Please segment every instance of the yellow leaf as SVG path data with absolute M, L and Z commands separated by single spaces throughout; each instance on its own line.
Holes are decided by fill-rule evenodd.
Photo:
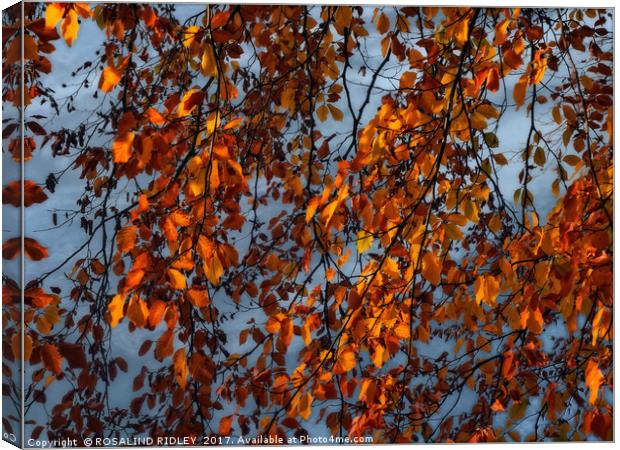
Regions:
M 70 9 L 66 15 L 61 25 L 61 31 L 64 39 L 70 48 L 72 44 L 77 37 L 79 26 L 76 10 Z
M 181 290 L 186 288 L 186 279 L 184 275 L 179 271 L 175 269 L 168 269 L 167 271 L 168 277 L 170 281 L 170 284 L 174 289 Z
M 211 44 L 207 44 L 203 52 L 201 60 L 201 72 L 206 76 L 216 77 L 218 74 L 218 70 L 217 61 Z
M 56 27 L 58 23 L 62 18 L 63 14 L 65 10 L 65 5 L 58 3 L 49 3 L 46 9 L 45 16 L 45 27 L 48 29 L 52 29 Z
M 108 305 L 109 321 L 111 328 L 115 328 L 122 319 L 124 315 L 123 311 L 124 301 L 123 297 L 120 295 L 115 295 L 112 300 Z
M 135 245 L 137 237 L 137 226 L 131 225 L 120 230 L 117 235 L 117 243 L 119 251 L 123 253 L 128 253 Z
M 187 382 L 188 369 L 187 364 L 185 349 L 180 347 L 175 353 L 173 357 L 173 361 L 175 376 L 176 381 L 182 389 L 185 389 Z
M 118 68 L 111 66 L 107 66 L 102 72 L 99 84 L 99 88 L 104 92 L 109 92 L 119 83 L 121 76 L 121 72 Z
M 133 132 L 126 132 L 116 138 L 112 145 L 113 161 L 116 163 L 127 163 L 131 155 L 131 150 L 135 135 Z
M 373 237 L 372 233 L 369 233 L 364 230 L 360 230 L 357 234 L 357 249 L 359 254 L 363 253 L 369 249 L 372 245 L 373 241 Z
M 445 223 L 444 226 L 445 232 L 449 239 L 454 240 L 460 240 L 464 239 L 464 235 L 463 233 L 458 226 L 452 223 Z
M 200 29 L 198 26 L 194 25 L 186 28 L 183 33 L 183 45 L 186 47 L 190 47 L 193 42 L 194 42 L 196 35 L 199 31 Z

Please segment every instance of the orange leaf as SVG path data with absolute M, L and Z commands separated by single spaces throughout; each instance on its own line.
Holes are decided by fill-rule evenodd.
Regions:
M 43 203 L 48 197 L 40 186 L 31 180 L 24 180 L 24 206 L 28 207 L 36 203 Z M 21 207 L 21 186 L 19 181 L 11 181 L 3 190 L 2 196 L 4 204 L 8 203 L 16 207 Z
M 139 328 L 143 328 L 146 324 L 149 313 L 148 308 L 146 304 L 142 299 L 137 296 L 133 296 L 129 302 L 127 310 L 127 316 L 134 325 Z
M 305 218 L 307 223 L 311 222 L 310 221 L 314 216 L 319 205 L 320 199 L 320 197 L 316 196 L 318 197 L 313 197 L 308 203 L 306 210 L 306 214 Z
M 131 149 L 135 136 L 134 132 L 127 132 L 117 136 L 112 146 L 113 158 L 114 163 L 126 163 L 129 159 L 131 155 Z
M 219 428 L 219 434 L 223 436 L 226 436 L 230 434 L 232 426 L 233 416 L 233 415 L 223 417 L 220 421 Z
M 514 87 L 513 97 L 518 108 L 524 104 L 527 88 L 527 80 L 525 77 L 521 77 Z
M 147 117 L 150 121 L 152 124 L 160 126 L 164 124 L 165 123 L 165 119 L 163 115 L 153 108 L 148 108 L 145 113 Z
M 70 9 L 66 14 L 63 21 L 61 25 L 61 31 L 64 39 L 69 47 L 70 47 L 77 37 L 79 26 L 78 20 L 77 13 L 74 9 Z
M 229 11 L 223 11 L 214 15 L 211 20 L 211 28 L 217 28 L 221 27 L 227 23 L 229 19 L 230 13 Z
M 21 238 L 13 238 L 5 241 L 2 247 L 3 259 L 7 259 L 10 260 L 15 258 L 19 254 L 21 247 Z
M 510 22 L 509 19 L 505 19 L 496 25 L 495 30 L 495 35 L 493 41 L 493 45 L 496 46 L 500 45 L 504 43 L 507 37 L 507 29 Z
M 61 374 L 61 366 L 62 358 L 56 346 L 47 343 L 42 346 L 41 351 L 41 358 L 46 369 L 53 372 L 57 374 Z
M 298 413 L 301 418 L 307 421 L 310 417 L 313 397 L 311 393 L 307 392 L 301 397 L 299 402 L 298 409 Z
M 476 279 L 474 285 L 474 290 L 476 298 L 476 302 L 479 304 L 483 301 L 490 305 L 494 305 L 496 301 L 497 297 L 499 293 L 499 283 L 495 277 L 489 274 L 483 274 Z
M 424 254 L 422 262 L 422 274 L 426 280 L 436 286 L 440 283 L 441 275 L 441 267 L 440 262 L 436 256 L 432 253 L 428 252 Z
M 486 81 L 486 86 L 489 91 L 493 92 L 497 92 L 499 89 L 499 73 L 497 69 L 498 68 L 493 67 L 488 71 Z
M 205 273 L 209 281 L 215 286 L 219 285 L 220 278 L 224 270 L 222 265 L 219 259 L 216 254 L 213 254 L 209 261 L 205 263 Z
M 178 270 L 174 269 L 167 269 L 167 273 L 170 284 L 174 289 L 181 290 L 186 288 L 186 279 L 184 275 Z
M 346 349 L 341 351 L 338 357 L 338 359 L 334 368 L 334 373 L 338 374 L 342 374 L 347 372 L 353 369 L 357 364 L 357 360 L 356 355 L 351 349 Z
M 177 382 L 182 389 L 185 389 L 187 382 L 188 369 L 187 364 L 186 354 L 184 348 L 179 348 L 175 353 L 173 359 L 174 370 L 175 374 L 175 378 Z
M 504 62 L 511 68 L 516 70 L 524 63 L 520 55 L 515 52 L 511 47 L 503 53 Z
M 166 309 L 166 303 L 163 301 L 158 299 L 151 302 L 149 312 L 148 324 L 152 327 L 156 327 L 160 323 L 164 316 Z
M 230 215 L 226 218 L 222 224 L 222 226 L 231 229 L 237 230 L 241 230 L 246 219 L 243 215 L 236 213 Z
M 156 359 L 162 361 L 169 356 L 173 354 L 174 349 L 173 346 L 173 342 L 174 336 L 172 330 L 166 330 L 157 342 L 155 352 Z
M 131 225 L 120 230 L 117 235 L 117 243 L 119 251 L 123 253 L 127 253 L 134 248 L 137 237 L 137 226 Z
M 585 381 L 586 385 L 590 391 L 589 400 L 589 404 L 595 404 L 598 397 L 598 392 L 600 387 L 604 380 L 603 374 L 600 370 L 596 361 L 589 359 L 587 363 L 585 374 Z
M 99 89 L 106 93 L 111 91 L 119 82 L 121 78 L 122 73 L 120 69 L 112 66 L 108 66 L 103 69 L 101 77 L 99 83 Z
M 45 27 L 48 29 L 52 29 L 56 27 L 58 23 L 62 18 L 65 10 L 64 4 L 58 3 L 49 3 L 46 9 L 45 16 Z
M 206 307 L 211 303 L 207 289 L 193 287 L 187 291 L 186 295 L 189 301 L 195 306 L 199 308 Z
M 108 320 L 112 328 L 115 328 L 124 316 L 123 308 L 124 306 L 124 298 L 120 295 L 115 295 L 111 301 L 108 306 L 108 313 L 109 317 Z
M 203 91 L 196 89 L 192 89 L 185 94 L 182 99 L 178 106 L 177 115 L 180 117 L 188 115 L 195 109 L 197 105 L 201 103 L 205 95 Z
M 48 257 L 48 252 L 47 248 L 43 246 L 33 239 L 24 237 L 24 249 L 26 256 L 30 259 L 34 261 L 38 261 Z
M 381 13 L 377 20 L 376 27 L 380 34 L 386 34 L 390 26 L 390 22 L 388 18 L 385 14 L 386 13 Z

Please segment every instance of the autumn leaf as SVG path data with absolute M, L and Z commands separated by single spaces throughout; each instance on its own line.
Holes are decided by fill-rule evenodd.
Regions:
M 474 290 L 477 304 L 479 304 L 483 301 L 491 306 L 495 305 L 497 297 L 499 293 L 499 283 L 496 278 L 492 275 L 488 274 L 484 274 L 476 278 L 474 285 Z
M 186 294 L 188 299 L 192 304 L 198 308 L 202 308 L 207 306 L 211 303 L 207 289 L 195 288 L 188 289 Z
M 180 117 L 186 116 L 192 113 L 195 108 L 203 101 L 204 96 L 204 92 L 200 90 L 196 89 L 192 89 L 187 92 L 183 97 L 179 104 L 177 112 L 177 116 Z
M 228 436 L 231 432 L 232 427 L 233 415 L 229 415 L 229 416 L 222 417 L 219 424 L 219 435 L 224 436 Z
M 42 203 L 48 199 L 48 196 L 38 184 L 31 180 L 24 180 L 24 206 L 27 207 L 37 203 Z M 3 201 L 4 204 L 10 204 L 16 207 L 21 207 L 21 186 L 19 181 L 12 181 L 5 186 L 2 193 Z
M 523 105 L 525 100 L 525 97 L 527 89 L 527 79 L 522 77 L 516 84 L 514 88 L 513 95 L 517 108 Z
M 204 48 L 201 60 L 201 70 L 203 75 L 207 76 L 216 77 L 218 74 L 218 67 L 214 52 L 212 47 L 210 44 L 206 44 Z
M 124 316 L 124 310 L 123 312 L 124 304 L 124 298 L 120 295 L 115 295 L 112 299 L 108 306 L 109 323 L 112 328 L 115 328 Z
M 145 301 L 136 295 L 131 297 L 127 309 L 126 315 L 131 322 L 138 328 L 143 328 L 145 325 L 149 316 L 149 311 Z
M 121 229 L 117 234 L 117 243 L 119 251 L 123 253 L 127 253 L 131 251 L 134 247 L 136 242 L 137 236 L 137 227 L 133 225 L 129 225 Z
M 55 28 L 62 18 L 64 14 L 65 10 L 65 5 L 60 3 L 49 3 L 46 9 L 45 14 L 45 28 L 50 29 Z
M 112 145 L 113 161 L 116 163 L 124 163 L 128 162 L 132 154 L 131 150 L 135 135 L 133 132 L 126 132 L 121 135 L 117 136 Z
M 75 344 L 63 342 L 59 344 L 59 351 L 62 356 L 67 360 L 69 367 L 74 368 L 78 368 L 82 369 L 87 367 L 88 363 L 83 349 L 80 344 Z
M 117 86 L 121 78 L 122 74 L 121 69 L 111 66 L 107 66 L 103 71 L 99 83 L 99 88 L 104 92 L 109 92 L 116 86 Z
M 162 361 L 167 357 L 172 355 L 174 350 L 173 343 L 174 335 L 171 330 L 166 330 L 161 336 L 157 342 L 155 350 L 155 356 L 157 360 Z
M 428 252 L 424 254 L 422 261 L 422 274 L 428 281 L 434 285 L 438 285 L 440 283 L 441 275 L 441 266 L 439 261 L 433 253 Z
M 57 374 L 57 375 L 61 373 L 61 368 L 62 358 L 60 353 L 55 345 L 46 343 L 41 347 L 41 358 L 46 369 Z
M 357 363 L 357 359 L 356 355 L 352 350 L 348 349 L 343 349 L 340 353 L 338 357 L 337 361 L 334 367 L 334 373 L 338 374 L 342 374 L 347 372 L 351 370 L 356 367 Z
M 386 14 L 385 13 L 381 13 L 378 18 L 376 24 L 377 30 L 378 30 L 380 34 L 386 34 L 390 26 L 390 22 Z
M 175 378 L 177 382 L 182 389 L 185 389 L 187 384 L 188 369 L 187 364 L 185 349 L 180 347 L 175 353 L 173 357 L 173 362 L 174 368 Z
M 310 417 L 312 409 L 312 405 L 313 397 L 311 393 L 307 392 L 302 395 L 299 402 L 298 411 L 298 415 L 304 420 L 308 420 Z
M 222 265 L 217 255 L 213 254 L 209 260 L 204 263 L 205 273 L 209 282 L 215 286 L 219 285 L 220 279 L 222 275 L 224 270 Z
M 64 39 L 70 48 L 77 37 L 79 28 L 77 13 L 74 9 L 69 9 L 66 13 L 61 25 L 61 31 Z
M 600 386 L 604 383 L 604 378 L 602 373 L 596 361 L 591 359 L 589 359 L 586 366 L 585 373 L 585 383 L 590 392 L 588 399 L 589 403 L 593 405 L 596 404 L 598 397 Z
M 181 290 L 186 288 L 186 279 L 184 275 L 179 271 L 175 269 L 168 269 L 167 271 L 168 277 L 170 284 L 174 289 Z
M 373 241 L 373 237 L 371 233 L 368 233 L 364 230 L 360 230 L 357 235 L 357 249 L 360 254 L 366 252 L 372 245 Z

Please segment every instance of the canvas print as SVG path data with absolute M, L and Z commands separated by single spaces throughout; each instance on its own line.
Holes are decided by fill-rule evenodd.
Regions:
M 75 447 L 525 442 L 613 441 L 613 9 L 384 5 L 23 2 L 5 9 L 2 16 L 3 386 L 3 440 L 20 447 Z

